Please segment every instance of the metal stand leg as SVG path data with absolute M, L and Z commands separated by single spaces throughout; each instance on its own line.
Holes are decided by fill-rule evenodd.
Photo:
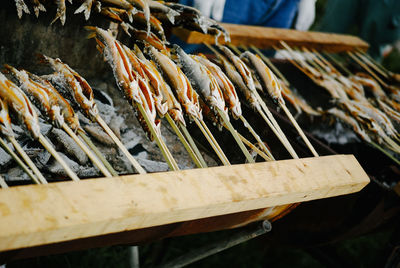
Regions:
M 202 247 L 193 250 L 184 255 L 160 265 L 160 267 L 176 268 L 185 266 L 210 256 L 252 239 L 268 232 L 271 231 L 272 227 L 270 222 L 266 220 L 261 223 L 256 229 L 243 231 L 235 234 L 226 239 L 212 243 Z
M 139 247 L 137 246 L 130 246 L 129 249 L 129 267 L 132 268 L 138 268 L 140 267 L 139 258 Z

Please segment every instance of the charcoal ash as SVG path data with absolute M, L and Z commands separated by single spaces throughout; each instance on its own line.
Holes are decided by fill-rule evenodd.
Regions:
M 72 160 L 70 160 L 72 159 L 61 152 L 59 152 L 60 155 L 67 164 L 71 169 L 71 170 L 77 174 L 77 176 L 81 178 L 96 177 L 100 176 L 100 172 L 96 167 L 85 165 L 87 166 L 84 166 Z M 63 177 L 67 177 L 67 174 L 65 170 L 58 162 L 53 159 L 46 167 L 46 171 L 54 175 L 57 175 Z
M 77 160 L 79 164 L 84 165 L 89 161 L 88 157 L 86 154 L 70 136 L 64 131 L 60 129 L 54 128 L 53 128 L 49 135 L 49 137 L 56 141 L 57 146 L 57 150 L 65 152 L 70 156 Z
M 0 148 L 0 171 L 5 171 L 5 169 L 11 165 L 13 161 L 12 157 L 5 151 L 4 152 L 3 148 Z M 9 147 L 11 148 L 10 145 Z

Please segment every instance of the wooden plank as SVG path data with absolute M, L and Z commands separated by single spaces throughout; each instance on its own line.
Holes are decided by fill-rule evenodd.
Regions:
M 0 251 L 3 251 L 52 243 L 155 226 L 184 221 L 305 201 L 352 193 L 361 190 L 370 180 L 353 155 L 336 155 L 322 157 L 238 165 L 172 172 L 125 176 L 108 179 L 93 179 L 76 182 L 64 182 L 45 185 L 34 185 L 15 187 L 0 190 Z
M 274 46 L 281 47 L 279 42 L 283 40 L 290 46 L 295 46 L 299 47 L 304 46 L 310 48 L 314 48 L 319 51 L 334 52 L 353 51 L 357 48 L 366 51 L 369 47 L 368 43 L 354 36 L 339 34 L 305 31 L 300 31 L 289 29 L 272 28 L 255 26 L 228 24 L 222 23 L 221 25 L 230 33 L 231 43 L 236 46 L 243 45 L 247 46 L 252 45 L 264 49 L 272 48 Z M 212 44 L 216 42 L 213 36 L 203 34 L 198 32 L 190 31 L 180 28 L 175 28 L 172 32 L 184 41 L 190 44 L 199 44 L 204 42 Z M 220 44 L 224 43 L 222 35 L 219 39 Z

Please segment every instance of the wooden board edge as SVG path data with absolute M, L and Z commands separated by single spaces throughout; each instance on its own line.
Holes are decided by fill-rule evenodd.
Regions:
M 97 179 L 78 182 L 66 182 L 36 186 L 24 186 L 0 190 L 0 251 L 47 244 L 94 236 L 191 220 L 311 200 L 357 192 L 369 183 L 369 178 L 353 156 L 338 155 L 324 157 L 251 164 L 174 172 L 127 176 L 110 179 Z M 210 177 L 202 178 L 206 174 Z
M 246 46 L 253 45 L 261 49 L 270 49 L 274 46 L 281 47 L 280 40 L 285 41 L 289 46 L 298 47 L 304 46 L 308 48 L 314 48 L 320 51 L 330 52 L 335 53 L 347 51 L 353 51 L 357 50 L 367 51 L 369 47 L 368 43 L 358 37 L 350 35 L 342 34 L 307 31 L 300 31 L 296 30 L 244 25 L 239 25 L 220 23 L 231 35 L 231 43 L 236 46 Z M 188 44 L 200 44 L 202 43 L 215 44 L 215 37 L 210 35 L 204 34 L 199 32 L 191 31 L 181 28 L 174 28 L 173 33 Z M 227 43 L 221 35 L 218 40 L 219 45 Z

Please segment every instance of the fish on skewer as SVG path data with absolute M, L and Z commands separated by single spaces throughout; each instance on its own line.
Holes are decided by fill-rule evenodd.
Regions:
M 133 157 L 116 136 L 100 116 L 98 112 L 97 106 L 94 100 L 93 92 L 90 86 L 83 77 L 82 77 L 65 63 L 58 59 L 53 59 L 43 55 L 43 60 L 49 64 L 58 74 L 57 78 L 54 82 L 63 90 L 73 103 L 76 103 L 81 111 L 91 120 L 97 122 L 107 133 L 124 153 L 135 168 L 140 173 L 144 175 L 145 171 Z
M 26 154 L 23 155 L 23 157 L 29 159 L 29 166 L 32 166 L 35 174 L 38 174 L 37 178 L 14 151 L 9 148 L 3 138 L 5 138 L 11 142 L 14 146 L 14 147 L 18 152 L 23 151 L 18 144 L 15 139 L 15 135 L 12 129 L 11 124 L 11 117 L 10 119 L 7 103 L 2 101 L 0 97 L 0 147 L 4 149 L 17 163 L 33 181 L 37 184 L 42 183 L 46 184 L 47 182 L 43 176 Z
M 30 14 L 30 12 L 27 6 L 24 1 L 25 0 L 15 0 L 16 7 L 17 11 L 17 14 L 19 18 L 22 18 L 23 13 L 25 12 L 26 14 Z
M 61 109 L 59 105 L 59 100 L 58 96 L 54 92 L 57 90 L 52 90 L 48 87 L 44 86 L 38 82 L 36 82 L 30 78 L 27 72 L 23 70 L 19 71 L 13 67 L 5 64 L 6 69 L 16 77 L 20 84 L 20 88 L 24 90 L 27 95 L 31 98 L 32 102 L 36 103 L 43 115 L 45 115 L 49 122 L 58 128 L 63 128 L 78 145 L 88 156 L 96 167 L 107 177 L 111 177 L 111 174 L 92 152 L 81 142 L 74 132 L 68 126 L 64 124 L 64 118 L 61 113 Z
M 207 45 L 218 57 L 223 68 L 226 74 L 229 78 L 236 86 L 240 90 L 252 107 L 256 109 L 280 141 L 288 151 L 293 158 L 298 158 L 296 153 L 277 123 L 257 92 L 252 79 L 251 74 L 247 67 L 240 59 L 240 58 L 227 48 L 225 47 L 223 51 L 225 56 L 220 53 L 213 48 L 211 46 Z M 238 67 L 241 71 L 236 68 L 236 64 Z M 234 61 L 235 63 L 231 62 Z
M 33 7 L 35 15 L 37 18 L 39 15 L 40 11 L 45 12 L 46 12 L 46 9 L 42 3 L 38 0 L 31 0 Z
M 128 36 L 131 36 L 131 33 L 129 32 L 133 27 L 132 25 L 124 21 L 123 16 L 125 14 L 129 21 L 129 16 L 128 12 L 126 10 L 112 7 L 101 7 L 99 13 L 106 17 L 113 22 L 117 23 L 124 31 Z
M 208 167 L 192 138 L 189 134 L 186 128 L 186 124 L 183 115 L 182 109 L 180 103 L 176 99 L 170 87 L 164 80 L 157 67 L 153 61 L 147 59 L 136 44 L 134 48 L 135 53 L 140 60 L 139 62 L 144 72 L 147 76 L 152 87 L 158 94 L 153 95 L 155 98 L 160 92 L 163 99 L 161 103 L 165 104 L 167 109 L 167 114 L 165 114 L 168 121 L 176 133 L 190 155 L 198 167 Z M 162 112 L 159 108 L 159 113 Z M 180 128 L 183 132 L 181 134 Z
M 139 121 L 144 129 L 149 131 L 150 137 L 155 139 L 155 140 L 171 170 L 178 170 L 179 168 L 161 137 L 160 129 L 160 120 L 156 118 L 156 111 L 153 98 L 152 97 L 152 93 L 146 80 L 137 73 L 133 68 L 130 60 L 121 44 L 108 32 L 102 29 L 95 27 L 87 27 L 85 28 L 92 32 L 89 37 L 95 37 L 99 47 L 100 51 L 102 51 L 105 59 L 112 68 L 118 87 L 124 94 L 128 101 L 134 109 L 138 109 Z M 141 122 L 140 122 L 141 118 L 145 119 Z
M 151 46 L 146 46 L 145 51 L 158 67 L 164 78 L 175 92 L 178 100 L 183 107 L 190 120 L 196 121 L 195 122 L 206 138 L 224 165 L 229 165 L 230 163 L 222 151 L 205 124 L 203 120 L 198 94 L 193 89 L 188 79 L 181 70 L 170 58 Z
M 58 58 L 54 59 L 44 55 L 40 55 L 42 62 L 49 64 L 52 69 L 56 72 L 57 77 L 54 77 L 54 83 L 62 89 L 62 92 L 65 93 L 65 96 L 69 97 L 73 103 L 77 103 L 79 108 L 90 120 L 95 121 L 99 114 L 97 106 L 95 102 L 93 92 L 90 86 L 84 78 L 82 77 L 70 67 L 59 59 Z
M 59 128 L 64 124 L 64 119 L 61 113 L 61 109 L 59 105 L 57 97 L 50 91 L 45 87 L 38 83 L 30 79 L 29 75 L 23 70 L 20 71 L 15 68 L 11 66 L 6 64 L 4 66 L 8 72 L 9 72 L 18 80 L 19 86 L 28 96 L 31 100 L 39 109 L 49 120 L 52 124 Z
M 228 110 L 225 105 L 224 97 L 216 79 L 206 67 L 199 62 L 195 56 L 190 56 L 183 51 L 184 50 L 175 44 L 173 50 L 177 61 L 186 75 L 189 79 L 194 89 L 198 91 L 204 101 L 205 105 L 203 105 L 203 113 L 210 114 L 208 109 L 204 108 L 206 105 L 211 108 L 211 111 L 215 114 L 211 117 L 216 119 L 217 123 L 222 125 L 226 125 L 249 162 L 252 163 L 254 160 L 237 134 L 237 132 L 233 127 L 229 121 Z
M 264 90 L 268 92 L 269 96 L 273 99 L 273 101 L 283 108 L 284 111 L 296 129 L 307 146 L 315 157 L 319 156 L 318 154 L 294 118 L 286 106 L 282 96 L 282 91 L 281 84 L 277 78 L 274 74 L 262 60 L 260 57 L 255 55 L 249 51 L 245 51 L 241 56 L 241 58 L 246 60 L 249 66 L 256 70 L 256 76 L 261 84 Z
M 150 23 L 151 18 L 150 9 L 148 2 L 145 0 L 128 0 L 131 4 L 141 10 L 146 21 L 147 28 L 146 31 L 149 35 L 151 27 L 151 21 Z
M 223 93 L 225 103 L 230 111 L 234 119 L 238 119 L 242 114 L 241 105 L 237 94 L 235 88 L 233 84 L 221 69 L 221 68 L 207 59 L 204 55 L 200 54 L 200 55 L 194 57 L 209 70 L 215 78 L 219 86 Z
M 116 7 L 121 8 L 126 10 L 129 18 L 129 21 L 132 21 L 133 17 L 137 11 L 137 9 L 127 0 L 101 0 L 102 3 L 106 4 L 110 4 Z
M 66 20 L 66 5 L 65 0 L 55 0 L 56 5 L 57 3 L 57 8 L 56 17 L 52 20 L 51 24 L 55 23 L 58 19 L 59 19 L 62 25 L 64 25 Z M 68 0 L 70 4 L 72 4 L 72 0 Z
M 68 128 L 79 135 L 93 151 L 107 169 L 111 174 L 113 176 L 118 176 L 118 174 L 111 165 L 105 158 L 95 145 L 90 140 L 85 132 L 81 127 L 79 121 L 78 115 L 76 114 L 71 106 L 65 98 L 54 88 L 50 82 L 41 77 L 29 72 L 25 71 L 29 76 L 29 78 L 44 87 L 51 92 L 53 96 L 57 99 L 58 104 L 61 110 L 61 113 L 66 124 Z M 103 175 L 105 172 L 107 177 L 109 174 L 103 170 Z M 99 167 L 99 163 L 95 164 Z M 66 128 L 63 124 L 64 130 Z M 102 167 L 98 169 L 102 170 Z M 96 160 L 91 160 L 96 162 Z
M 169 7 L 165 5 L 163 1 L 146 0 L 149 6 L 152 15 L 153 15 L 161 19 L 166 18 L 173 26 L 175 23 L 175 17 L 179 16 L 179 12 L 176 11 Z
M 353 131 L 363 140 L 369 143 L 371 142 L 371 140 L 367 133 L 362 129 L 356 119 L 355 119 L 344 112 L 344 111 L 337 108 L 332 108 L 326 111 L 327 113 L 332 115 L 344 122 L 348 125 L 352 127 Z
M 216 43 L 218 43 L 218 40 L 221 35 L 224 36 L 225 42 L 229 42 L 230 40 L 229 34 L 223 27 L 219 25 L 216 21 L 202 15 L 200 11 L 192 7 L 191 7 L 177 3 L 165 2 L 164 4 L 170 8 L 180 13 L 175 18 L 174 26 L 182 26 L 187 29 L 196 31 L 201 32 L 205 34 L 210 34 L 215 36 Z
M 245 127 L 249 130 L 264 151 L 268 155 L 270 159 L 274 159 L 269 149 L 265 145 L 258 135 L 247 121 L 242 114 L 241 105 L 233 83 L 229 79 L 224 73 L 221 68 L 207 59 L 204 55 L 200 54 L 200 55 L 194 57 L 203 65 L 208 69 L 216 80 L 223 94 L 224 99 L 227 106 L 232 115 L 235 120 L 240 119 L 243 123 Z
M 75 10 L 74 14 L 76 14 L 83 13 L 86 21 L 87 20 L 91 17 L 90 16 L 91 12 L 93 4 L 94 4 L 96 0 L 84 0 L 84 1 L 79 8 Z M 99 1 L 98 3 L 100 3 Z
M 79 179 L 73 171 L 69 167 L 61 157 L 55 150 L 49 142 L 40 132 L 40 128 L 37 114 L 33 106 L 26 95 L 22 91 L 22 90 L 9 80 L 0 72 L 0 96 L 8 105 L 17 118 L 19 124 L 28 130 L 28 134 L 34 139 L 39 141 L 52 155 L 63 167 L 67 173 L 70 178 L 75 181 L 78 181 Z
M 147 61 L 146 63 L 137 57 L 135 53 L 130 49 L 124 45 L 121 45 L 131 63 L 132 67 L 144 81 L 151 92 L 153 97 L 154 103 L 159 115 L 162 117 L 168 112 L 168 107 L 166 101 L 164 101 L 164 97 L 162 93 L 162 88 L 165 83 L 164 81 L 160 80 L 161 76 L 151 64 Z

